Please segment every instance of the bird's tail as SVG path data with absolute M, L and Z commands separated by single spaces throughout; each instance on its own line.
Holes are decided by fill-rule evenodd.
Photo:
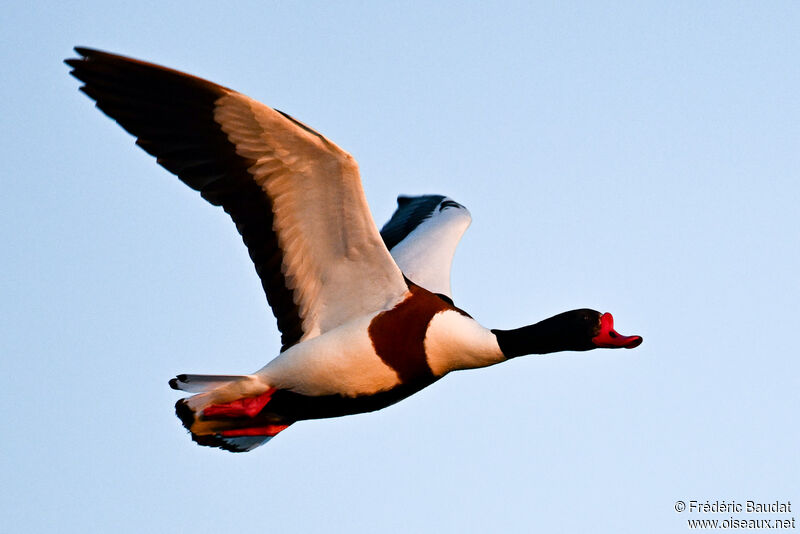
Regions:
M 170 387 L 176 390 L 191 392 L 204 392 L 209 391 L 218 387 L 246 377 L 246 375 L 211 375 L 189 374 L 181 374 L 169 381 Z
M 200 392 L 198 394 L 179 400 L 175 407 L 177 415 L 196 443 L 205 446 L 218 447 L 231 452 L 244 452 L 249 451 L 263 444 L 293 423 L 269 411 L 268 405 L 276 389 L 264 384 L 261 380 L 249 375 L 180 375 L 170 381 L 170 387 L 184 391 Z

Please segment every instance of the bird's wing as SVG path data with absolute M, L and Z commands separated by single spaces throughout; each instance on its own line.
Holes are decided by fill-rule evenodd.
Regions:
M 471 222 L 471 215 L 465 207 L 449 198 L 439 195 L 398 196 L 398 206 L 391 218 L 382 228 L 381 235 L 395 261 L 406 277 L 416 284 L 432 292 L 445 295 L 452 301 L 450 274 L 453 257 L 458 243 Z
M 407 283 L 382 241 L 367 204 L 356 163 L 352 157 L 317 132 L 289 116 L 234 91 L 199 78 L 159 66 L 87 48 L 75 48 L 81 58 L 65 60 L 74 76 L 85 84 L 80 89 L 96 102 L 97 107 L 137 138 L 137 144 L 209 202 L 222 208 L 231 216 L 248 249 L 282 335 L 283 350 L 303 339 L 308 339 L 363 314 L 390 307 L 407 293 Z

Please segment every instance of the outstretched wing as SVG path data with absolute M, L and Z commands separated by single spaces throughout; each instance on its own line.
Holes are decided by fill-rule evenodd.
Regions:
M 400 271 L 382 241 L 367 205 L 355 159 L 323 136 L 289 116 L 234 91 L 199 78 L 159 66 L 87 48 L 75 48 L 81 58 L 65 61 L 74 69 L 70 73 L 85 84 L 80 89 L 96 102 L 97 107 L 137 138 L 137 144 L 209 202 L 222 208 L 231 216 L 246 245 L 282 334 L 283 350 L 301 340 L 315 336 L 357 316 L 393 305 L 408 289 Z
M 406 277 L 416 284 L 432 292 L 445 295 L 452 301 L 450 274 L 453 257 L 458 243 L 471 222 L 471 215 L 465 207 L 442 195 L 425 195 L 412 197 L 399 195 L 397 209 L 381 230 L 381 236 L 396 262 Z

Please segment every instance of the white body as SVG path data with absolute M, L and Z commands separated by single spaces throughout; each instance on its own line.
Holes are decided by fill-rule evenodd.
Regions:
M 273 387 L 311 396 L 338 394 L 353 397 L 367 395 L 388 390 L 400 384 L 398 374 L 378 356 L 367 333 L 368 326 L 377 313 L 352 321 L 322 335 L 292 347 L 277 357 L 254 375 Z M 488 366 L 505 360 L 493 333 L 470 318 L 449 309 L 434 316 L 424 341 L 428 363 L 435 376 L 440 377 L 453 370 Z

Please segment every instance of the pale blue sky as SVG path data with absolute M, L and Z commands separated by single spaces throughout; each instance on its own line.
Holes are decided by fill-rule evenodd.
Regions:
M 244 2 L 13 2 L 5 7 L 0 35 L 3 205 L 0 235 L 5 253 L 0 284 L 0 409 L 4 423 L 0 462 L 3 532 L 684 532 L 689 515 L 673 511 L 675 500 L 791 500 L 800 507 L 798 315 L 800 244 L 797 205 L 800 200 L 800 4 L 793 2 L 527 2 L 512 3 Z M 233 455 L 192 445 L 171 410 L 177 397 L 166 381 L 179 372 L 240 373 L 258 369 L 278 352 L 279 338 L 247 253 L 228 217 L 155 164 L 120 127 L 95 110 L 61 62 L 75 45 L 91 46 L 158 62 L 232 87 L 313 125 L 357 158 L 377 224 L 389 218 L 396 194 L 443 193 L 470 207 L 474 220 L 456 255 L 452 285 L 456 302 L 488 327 L 511 328 L 580 306 L 613 312 L 619 332 L 644 336 L 640 349 L 524 357 L 493 368 L 457 373 L 392 408 L 371 414 L 299 424 L 251 454 Z

